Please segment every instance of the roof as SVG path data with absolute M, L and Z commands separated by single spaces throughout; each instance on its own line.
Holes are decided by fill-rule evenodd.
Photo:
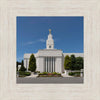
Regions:
M 60 49 L 40 49 L 37 51 L 63 51 Z
M 24 58 L 30 58 L 31 54 L 34 54 L 35 58 L 37 55 L 37 53 L 26 53 L 28 54 L 24 54 Z

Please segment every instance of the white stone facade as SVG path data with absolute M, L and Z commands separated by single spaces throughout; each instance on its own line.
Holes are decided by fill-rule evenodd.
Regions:
M 36 70 L 42 72 L 56 72 L 60 73 L 64 72 L 64 58 L 66 55 L 70 55 L 69 56 L 73 54 L 77 57 L 79 56 L 82 57 L 84 56 L 83 53 L 63 53 L 62 50 L 54 49 L 54 41 L 52 37 L 51 30 L 49 30 L 49 33 L 48 38 L 46 42 L 46 49 L 40 50 L 38 50 L 38 52 L 34 54 L 35 53 L 33 53 L 36 58 L 36 66 L 37 66 Z M 29 59 L 31 55 L 32 54 L 24 54 L 24 65 L 26 68 L 28 72 L 29 63 Z

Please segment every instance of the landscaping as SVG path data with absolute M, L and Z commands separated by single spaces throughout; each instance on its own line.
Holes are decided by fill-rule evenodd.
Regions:
M 30 76 L 32 74 L 29 72 L 19 71 L 19 77 L 23 77 Z
M 39 73 L 39 71 L 35 72 L 36 68 L 36 60 L 33 54 L 30 56 L 29 64 L 29 68 L 28 69 L 30 72 L 26 72 L 26 67 L 25 69 L 24 64 L 23 59 L 21 63 L 20 62 L 21 66 L 19 70 L 18 72 L 18 61 L 17 64 L 17 73 L 19 77 L 24 77 L 32 75 L 31 74 L 31 72 L 37 73 Z
M 38 77 L 62 77 L 60 73 L 52 72 L 54 73 L 42 72 L 44 73 L 40 73 L 39 72 Z
M 71 76 L 78 77 L 80 77 L 80 72 L 69 72 L 68 74 Z

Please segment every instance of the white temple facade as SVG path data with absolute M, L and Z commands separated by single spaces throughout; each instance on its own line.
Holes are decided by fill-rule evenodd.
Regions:
M 37 53 L 33 53 L 36 58 L 36 67 L 37 65 L 36 71 L 45 72 L 56 72 L 60 73 L 64 72 L 64 58 L 66 55 L 70 55 L 69 56 L 73 54 L 76 56 L 74 57 L 79 57 L 77 56 L 83 57 L 83 53 L 63 53 L 63 52 L 62 50 L 54 49 L 54 41 L 51 33 L 51 29 L 49 29 L 49 33 L 48 38 L 46 41 L 46 49 L 38 50 L 38 51 Z M 31 55 L 32 54 L 24 54 L 24 65 L 26 68 L 28 72 L 29 63 L 29 59 Z

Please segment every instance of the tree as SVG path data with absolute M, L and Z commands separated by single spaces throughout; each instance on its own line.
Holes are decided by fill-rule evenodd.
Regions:
M 69 56 L 67 55 L 66 54 L 64 62 L 64 66 L 65 70 L 70 70 L 71 62 L 71 60 Z
M 26 71 L 26 68 L 24 67 L 23 60 L 22 61 L 21 66 L 19 70 L 20 71 Z
M 16 63 L 16 71 L 18 71 L 18 60 Z
M 75 68 L 76 60 L 75 55 L 71 55 L 70 60 L 71 58 L 71 68 L 70 66 L 71 70 L 77 70 Z
M 28 70 L 32 71 L 30 72 L 35 72 L 36 68 L 36 60 L 33 54 L 30 56 L 29 62 L 29 66 Z
M 18 65 L 22 65 L 20 64 L 22 63 L 17 61 L 16 64 L 16 69 L 18 72 Z
M 76 57 L 76 61 L 75 68 L 77 70 L 83 69 L 83 57 Z

